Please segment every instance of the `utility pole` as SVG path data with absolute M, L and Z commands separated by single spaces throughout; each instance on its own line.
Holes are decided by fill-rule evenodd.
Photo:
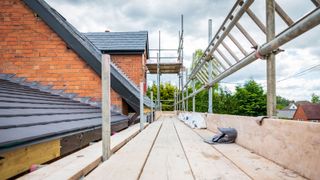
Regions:
M 212 113 L 212 87 L 209 87 L 208 94 L 208 113 Z M 209 45 L 212 39 L 212 19 L 209 19 L 208 22 L 208 43 Z M 208 83 L 212 81 L 212 60 L 209 60 L 208 63 L 209 64 L 208 67 Z
M 276 116 L 276 79 L 275 54 L 271 52 L 271 53 L 267 55 L 267 116 L 269 117 Z M 266 0 L 266 38 L 267 42 L 268 42 L 272 41 L 275 37 L 275 1 L 273 0 Z
M 110 81 L 110 55 L 108 54 L 103 54 L 102 57 L 102 143 L 103 161 L 108 160 L 111 155 L 110 141 L 111 129 L 111 111 Z

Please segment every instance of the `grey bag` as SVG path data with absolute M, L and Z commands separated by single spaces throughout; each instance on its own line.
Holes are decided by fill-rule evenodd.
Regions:
M 237 136 L 237 132 L 236 129 L 232 128 L 219 128 L 217 129 L 221 132 L 219 134 L 214 136 L 212 139 L 213 140 L 205 140 L 205 142 L 210 143 L 208 144 L 221 143 L 234 143 Z

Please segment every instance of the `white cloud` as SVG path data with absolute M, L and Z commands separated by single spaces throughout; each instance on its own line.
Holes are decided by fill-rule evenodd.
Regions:
M 192 53 L 197 49 L 205 49 L 208 42 L 207 37 L 207 19 L 213 18 L 213 35 L 216 32 L 233 5 L 234 1 L 217 0 L 213 1 L 207 0 L 201 1 L 187 0 L 183 1 L 179 0 L 164 0 L 160 1 L 146 0 L 133 0 L 129 1 L 121 0 L 93 0 L 89 1 L 81 0 L 47 0 L 47 2 L 61 13 L 72 24 L 82 32 L 93 31 L 103 31 L 107 29 L 114 31 L 126 31 L 149 30 L 149 42 L 150 48 L 158 48 L 158 31 L 161 30 L 161 44 L 163 48 L 177 48 L 178 44 L 178 32 L 180 29 L 180 14 L 184 14 L 184 31 L 185 35 L 184 42 L 184 61 L 186 66 L 189 67 L 191 63 Z M 318 38 L 320 27 L 316 27 L 292 41 L 282 47 L 286 51 L 277 55 L 277 80 L 280 80 L 320 63 L 320 38 Z M 315 69 L 301 76 L 292 78 L 282 81 L 277 84 L 277 93 L 282 96 L 296 100 L 309 99 L 312 92 L 320 94 L 320 69 Z M 266 73 L 265 60 L 258 60 L 223 80 L 224 82 L 235 83 L 243 82 L 251 78 L 254 79 L 265 86 Z M 288 14 L 295 21 L 314 8 L 313 4 L 309 0 L 308 2 L 296 0 L 288 2 L 287 0 L 276 0 L 279 4 Z M 265 41 L 265 37 L 255 25 L 253 22 L 246 14 L 240 21 L 243 26 L 247 28 L 251 36 L 261 45 Z M 250 7 L 263 23 L 265 20 L 265 1 L 258 0 Z M 252 51 L 250 43 L 240 34 L 238 30 L 234 29 L 231 32 L 241 43 L 247 51 Z M 161 79 L 178 85 L 177 75 L 163 75 Z M 278 33 L 287 27 L 278 16 L 276 19 L 276 32 Z M 226 41 L 235 53 L 241 58 L 244 57 L 228 39 Z M 155 75 L 150 75 L 148 83 L 156 80 Z M 235 85 L 233 84 L 226 84 L 227 87 L 233 90 Z M 231 56 L 224 53 L 232 60 Z

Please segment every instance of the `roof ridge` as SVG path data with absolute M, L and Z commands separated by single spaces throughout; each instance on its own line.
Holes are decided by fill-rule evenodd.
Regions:
M 1 74 L 0 72 L 0 79 L 2 80 L 6 80 L 10 82 L 18 84 L 24 86 L 30 87 L 30 88 L 38 90 L 42 92 L 46 92 L 51 94 L 53 95 L 57 95 L 61 97 L 68 98 L 68 99 L 76 101 L 96 107 L 101 107 L 101 102 L 94 101 L 90 100 L 94 98 L 90 97 L 81 97 L 76 93 L 64 93 L 65 89 L 52 89 L 53 85 L 41 85 L 39 82 L 35 81 L 27 81 L 27 78 L 23 77 L 17 77 L 16 74 Z

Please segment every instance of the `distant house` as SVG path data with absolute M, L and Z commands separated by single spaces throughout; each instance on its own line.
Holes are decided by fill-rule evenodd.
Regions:
M 298 105 L 307 104 L 311 104 L 311 102 L 307 101 L 298 101 L 294 102 L 291 102 L 288 106 L 283 109 L 284 110 L 296 110 L 298 106 Z
M 310 103 L 306 104 L 303 104 L 299 105 L 295 113 L 293 118 L 294 120 L 305 121 L 320 122 L 320 104 L 315 104 Z
M 297 107 L 296 103 L 292 102 L 288 105 L 288 106 L 283 109 L 284 110 L 296 110 L 297 108 Z

